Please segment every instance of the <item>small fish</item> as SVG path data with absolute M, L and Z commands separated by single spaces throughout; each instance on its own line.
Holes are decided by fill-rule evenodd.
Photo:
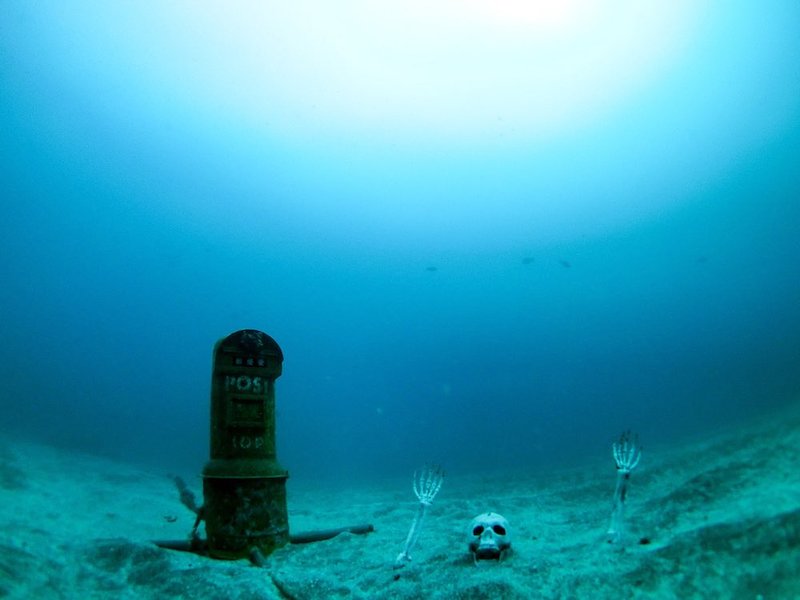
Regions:
M 430 266 L 426 267 L 426 269 L 427 272 L 434 272 L 438 271 L 438 267 L 434 266 Z
M 524 265 L 528 265 L 534 263 L 535 259 L 533 258 L 535 257 L 527 256 L 522 259 L 522 264 Z
M 558 260 L 559 264 L 560 264 L 565 268 L 571 268 L 571 263 L 565 260 L 561 259 Z

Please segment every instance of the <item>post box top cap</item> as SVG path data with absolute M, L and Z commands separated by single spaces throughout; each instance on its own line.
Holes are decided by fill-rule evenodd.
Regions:
M 265 333 L 254 329 L 244 329 L 235 332 L 219 340 L 215 347 L 215 355 L 218 351 L 233 352 L 247 354 L 251 356 L 268 356 L 283 361 L 283 354 L 281 349 L 275 340 Z

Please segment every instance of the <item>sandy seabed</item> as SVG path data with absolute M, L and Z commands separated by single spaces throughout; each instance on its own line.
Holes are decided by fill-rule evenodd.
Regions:
M 800 599 L 800 411 L 795 407 L 760 421 L 673 448 L 648 449 L 630 481 L 626 507 L 627 534 L 621 545 L 605 542 L 616 475 L 609 457 L 569 470 L 449 476 L 428 513 L 411 563 L 399 570 L 392 569 L 418 508 L 410 480 L 391 479 L 341 488 L 288 485 L 291 531 L 302 531 L 369 522 L 376 530 L 368 535 L 343 534 L 323 542 L 287 546 L 273 553 L 261 568 L 244 561 L 217 561 L 198 555 L 159 548 L 151 540 L 186 538 L 195 516 L 180 504 L 170 477 L 96 457 L 0 438 L 0 598 L 178 598 L 251 599 L 410 598 L 473 599 L 536 598 L 701 598 Z M 466 531 L 473 516 L 489 510 L 504 514 L 511 523 L 514 550 L 503 562 L 483 561 L 476 567 L 467 551 Z M 186 479 L 200 496 L 200 479 L 196 476 Z

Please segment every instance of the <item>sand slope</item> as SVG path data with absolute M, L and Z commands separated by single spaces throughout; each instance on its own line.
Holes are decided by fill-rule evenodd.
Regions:
M 371 521 L 377 530 L 366 536 L 345 534 L 324 542 L 283 548 L 270 557 L 265 568 L 252 567 L 247 561 L 223 562 L 155 547 L 149 540 L 185 538 L 194 516 L 179 504 L 173 483 L 164 472 L 155 474 L 90 456 L 7 440 L 0 441 L 0 597 L 17 598 L 538 598 L 800 598 L 800 411 L 792 410 L 759 423 L 732 429 L 703 441 L 672 448 L 649 448 L 631 480 L 627 505 L 628 534 L 624 545 L 605 544 L 615 473 L 610 457 L 601 457 L 580 468 L 565 471 L 448 476 L 426 519 L 413 562 L 399 571 L 392 568 L 416 511 L 410 476 L 342 489 L 318 488 L 289 480 L 289 508 L 293 532 Z M 515 552 L 505 561 L 474 566 L 466 551 L 466 528 L 473 515 L 489 510 L 500 512 L 512 522 Z M 195 476 L 186 479 L 199 495 L 201 481 Z

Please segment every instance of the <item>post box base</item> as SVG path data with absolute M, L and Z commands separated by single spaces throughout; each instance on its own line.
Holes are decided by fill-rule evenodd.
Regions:
M 205 477 L 203 482 L 204 510 L 209 555 L 214 558 L 227 559 L 249 558 L 253 549 L 258 549 L 264 557 L 289 543 L 288 513 L 285 487 L 286 477 L 242 478 Z

